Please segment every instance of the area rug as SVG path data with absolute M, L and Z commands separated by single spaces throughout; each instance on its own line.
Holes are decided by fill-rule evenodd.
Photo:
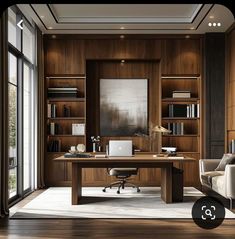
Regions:
M 180 218 L 178 219 L 192 218 L 191 213 L 192 206 L 196 200 L 203 196 L 201 192 L 192 187 L 188 187 L 184 188 L 184 198 L 183 202 L 167 204 L 161 199 L 160 187 L 141 187 L 141 192 L 137 193 L 135 189 L 131 188 L 126 188 L 119 194 L 116 193 L 116 189 L 109 189 L 104 193 L 101 187 L 83 187 L 82 192 L 83 198 L 78 205 L 71 205 L 71 187 L 51 187 L 35 198 L 23 207 L 17 210 L 14 214 L 10 216 L 11 219 L 52 218 L 154 218 L 158 219 L 163 218 L 171 219 Z M 235 214 L 226 209 L 226 218 L 235 218 Z

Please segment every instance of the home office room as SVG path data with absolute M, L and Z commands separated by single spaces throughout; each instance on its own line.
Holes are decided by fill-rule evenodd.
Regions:
M 152 227 L 157 227 L 164 235 L 170 221 L 172 229 L 169 236 L 179 232 L 180 224 L 185 223 L 191 231 L 184 230 L 185 235 L 195 238 L 217 232 L 215 238 L 231 236 L 234 223 L 235 174 L 234 119 L 234 61 L 235 57 L 234 38 L 234 15 L 228 7 L 217 4 L 17 4 L 6 9 L 1 16 L 1 75 L 1 141 L 1 176 L 0 180 L 2 225 L 0 231 L 6 237 L 12 234 L 20 237 L 25 235 L 19 228 L 42 227 L 41 231 L 31 231 L 35 239 L 53 228 L 54 236 L 58 236 L 59 224 L 65 223 L 64 236 L 71 236 L 72 231 L 66 227 L 78 225 L 74 233 L 80 235 L 79 225 L 84 225 L 91 239 L 99 225 L 103 228 L 102 238 L 109 238 L 118 235 L 139 237 L 131 228 L 141 222 L 141 235 L 150 235 L 148 228 L 157 233 Z M 13 223 L 18 229 L 11 231 Z M 51 219 L 44 225 L 45 219 Z M 110 226 L 110 221 L 116 225 Z M 119 227 L 125 229 L 120 232 Z

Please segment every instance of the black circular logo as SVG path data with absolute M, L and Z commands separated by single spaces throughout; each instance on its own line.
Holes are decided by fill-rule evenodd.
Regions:
M 223 222 L 225 215 L 225 209 L 222 203 L 217 199 L 213 197 L 206 196 L 197 200 L 194 204 L 192 210 L 192 217 L 195 223 L 200 227 L 206 229 L 212 229 L 217 227 Z

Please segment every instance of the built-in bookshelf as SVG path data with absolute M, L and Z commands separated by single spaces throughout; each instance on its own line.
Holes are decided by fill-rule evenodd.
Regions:
M 196 76 L 162 76 L 161 80 L 162 92 L 162 98 L 161 102 L 162 112 L 162 126 L 172 131 L 170 132 L 172 133 L 163 135 L 162 140 L 162 147 L 176 147 L 178 153 L 189 155 L 194 155 L 195 158 L 199 158 L 201 154 L 201 88 L 200 77 Z
M 78 144 L 82 144 L 86 145 L 86 87 L 85 88 L 86 81 L 86 77 L 81 75 L 77 76 L 70 76 L 68 75 L 64 76 L 60 76 L 50 76 L 46 77 L 47 83 L 47 116 L 46 120 L 47 128 L 47 151 L 50 155 L 54 153 L 56 154 L 61 153 L 68 152 L 71 146 L 77 146 Z

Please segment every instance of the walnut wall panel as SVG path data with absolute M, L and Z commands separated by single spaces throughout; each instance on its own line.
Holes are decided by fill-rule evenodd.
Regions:
M 229 146 L 231 142 L 232 139 L 235 139 L 235 29 L 234 29 L 228 34 L 227 39 L 227 59 L 226 70 L 228 71 L 226 84 L 227 102 L 226 108 L 227 116 L 227 141 L 226 147 L 227 145 L 226 151 L 229 151 Z
M 161 87 L 159 79 L 162 74 L 175 75 L 200 74 L 201 59 L 201 37 L 197 36 L 192 39 L 185 39 L 184 36 L 168 36 L 146 37 L 127 39 L 119 39 L 109 36 L 104 39 L 100 36 L 96 37 L 94 36 L 90 37 L 82 36 L 77 37 L 73 35 L 58 35 L 56 39 L 52 39 L 50 35 L 45 35 L 44 39 L 45 59 L 45 76 L 56 75 L 86 75 L 87 80 L 86 93 L 86 124 L 88 131 L 86 132 L 87 144 L 87 149 L 91 150 L 90 135 L 99 135 L 99 105 L 98 79 L 102 77 L 105 78 L 146 78 L 150 79 L 149 95 L 149 120 L 154 124 L 160 123 L 161 115 L 161 108 L 159 104 L 161 95 Z M 46 185 L 53 186 L 70 185 L 71 177 L 71 165 L 60 165 L 54 164 L 52 155 L 48 154 L 48 156 L 45 160 L 45 173 Z M 87 186 L 104 185 L 113 180 L 111 177 L 107 176 L 105 169 L 89 169 L 84 170 L 83 181 Z M 140 185 L 160 185 L 160 173 L 159 169 L 140 169 L 139 175 L 133 178 L 134 182 Z M 138 147 L 145 151 L 149 151 L 149 142 L 146 138 L 136 137 L 132 140 Z M 125 65 L 120 66 L 120 59 L 126 59 Z M 108 142 L 109 138 L 103 138 L 103 147 Z M 160 146 L 157 143 L 155 150 Z
M 44 41 L 45 45 L 45 75 L 52 75 L 79 74 L 84 74 L 85 72 L 85 66 L 84 45 L 84 41 L 82 40 L 71 40 L 65 39 L 67 40 L 59 39 L 46 39 L 48 40 Z
M 205 37 L 205 83 L 206 95 L 205 99 L 206 103 L 205 107 L 206 111 L 205 117 L 206 141 L 205 149 L 206 153 L 206 158 L 221 158 L 224 152 L 225 140 L 225 34 L 221 33 L 207 33 Z
M 86 50 L 85 52 L 86 56 L 86 59 L 161 59 L 161 40 L 130 40 L 120 39 L 116 40 L 104 39 L 100 39 L 98 40 L 86 40 L 85 46 Z
M 162 40 L 162 74 L 169 75 L 193 75 L 191 74 L 199 75 L 200 73 L 201 53 L 200 55 L 201 49 L 201 43 L 200 39 L 164 39 L 166 40 Z
M 159 124 L 160 120 L 160 82 L 159 61 L 145 60 L 126 60 L 124 64 L 121 64 L 120 60 L 91 60 L 86 62 L 87 70 L 86 77 L 87 75 L 87 91 L 86 89 L 87 97 L 87 116 L 86 114 L 87 122 L 87 147 L 88 151 L 92 151 L 92 146 L 90 138 L 93 135 L 100 135 L 99 126 L 100 125 L 99 118 L 99 79 L 120 78 L 147 78 L 149 82 L 148 96 L 149 120 L 152 124 Z M 139 169 L 139 177 L 134 177 L 133 181 L 139 185 L 160 185 L 160 169 Z M 131 139 L 136 147 L 144 151 L 149 151 L 150 149 L 149 141 L 142 137 L 101 137 L 102 148 L 105 149 L 105 146 L 110 139 Z M 90 169 L 90 175 L 87 174 L 86 179 L 87 185 L 94 185 L 93 175 L 96 174 L 97 169 Z M 96 180 L 96 184 L 100 185 L 102 178 Z M 103 174 L 107 174 L 104 170 Z M 107 180 L 111 180 L 109 176 Z M 155 149 L 157 151 L 157 145 Z

